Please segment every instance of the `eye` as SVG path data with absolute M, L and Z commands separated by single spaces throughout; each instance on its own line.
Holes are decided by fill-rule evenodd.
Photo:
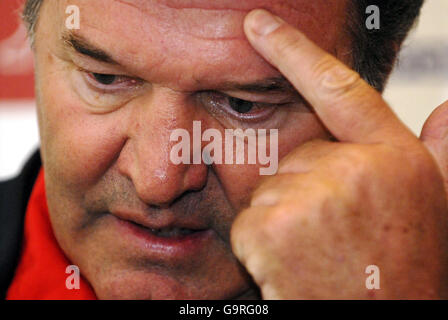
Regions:
M 195 97 L 199 105 L 226 128 L 239 128 L 243 129 L 252 128 L 262 128 L 266 129 L 273 128 L 280 128 L 287 119 L 288 115 L 298 107 L 298 103 L 293 101 L 293 98 L 276 97 L 268 96 L 264 97 L 256 96 L 250 96 L 248 100 L 242 99 L 231 96 L 229 94 L 216 91 L 200 91 Z M 249 100 L 253 97 L 255 101 Z
M 221 97 L 217 99 L 219 103 L 224 110 L 227 109 L 230 114 L 240 120 L 247 121 L 260 121 L 272 115 L 275 111 L 280 105 L 276 104 L 258 102 L 250 101 L 226 95 L 222 95 Z
M 104 93 L 113 93 L 120 92 L 124 90 L 129 90 L 134 89 L 142 85 L 143 81 L 137 78 L 132 77 L 123 75 L 107 74 L 91 72 L 81 69 L 82 74 L 83 74 L 87 81 L 94 89 L 99 90 Z
M 250 101 L 234 97 L 222 93 L 211 91 L 205 91 L 200 93 L 199 98 L 203 106 L 211 113 L 218 117 L 227 117 L 242 122 L 249 122 L 253 123 L 265 121 L 271 117 L 282 104 L 256 102 L 254 101 Z
M 94 73 L 88 72 L 87 75 L 94 84 L 98 84 L 99 86 L 106 87 L 110 87 L 118 85 L 134 85 L 138 84 L 138 80 L 132 77 L 109 74 Z
M 228 97 L 229 104 L 232 109 L 239 113 L 244 114 L 250 112 L 255 106 L 253 102 L 248 101 L 232 97 Z
M 130 76 L 116 74 L 100 73 L 90 71 L 80 68 L 73 69 L 70 74 L 74 89 L 85 103 L 86 107 L 91 111 L 98 114 L 112 112 L 145 92 L 147 88 L 146 83 L 144 80 Z
M 91 74 L 95 80 L 101 84 L 105 85 L 109 85 L 113 83 L 114 83 L 118 76 L 110 74 L 105 74 L 93 73 Z

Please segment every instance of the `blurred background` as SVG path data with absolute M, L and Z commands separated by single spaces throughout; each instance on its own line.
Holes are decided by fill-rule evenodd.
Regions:
M 434 109 L 448 98 L 448 0 L 426 0 L 419 23 L 405 43 L 397 67 L 391 77 L 384 96 L 402 120 L 418 136 L 425 120 Z M 25 29 L 20 24 L 18 16 L 23 0 L 0 0 L 0 180 L 4 180 L 17 174 L 30 154 L 38 147 L 39 142 L 34 100 L 33 83 L 33 68 L 32 57 L 26 41 Z

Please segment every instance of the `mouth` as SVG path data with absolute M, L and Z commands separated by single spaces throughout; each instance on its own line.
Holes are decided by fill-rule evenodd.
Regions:
M 176 227 L 172 228 L 161 228 L 155 229 L 151 228 L 147 230 L 155 236 L 163 238 L 173 238 L 177 239 L 185 237 L 205 230 L 198 230 L 183 228 L 178 228 Z
M 152 236 L 167 239 L 175 239 L 180 240 L 208 230 L 207 228 L 191 228 L 175 226 L 163 227 L 158 228 L 150 227 L 131 221 L 127 221 L 137 228 L 142 231 L 144 231 L 152 235 Z
M 197 224 L 177 221 L 172 221 L 158 224 L 145 222 L 136 222 L 135 219 L 123 218 L 113 214 L 117 223 L 118 233 L 129 246 L 137 247 L 148 256 L 154 259 L 174 262 L 175 261 L 184 261 L 195 257 L 209 247 L 215 236 L 214 230 Z

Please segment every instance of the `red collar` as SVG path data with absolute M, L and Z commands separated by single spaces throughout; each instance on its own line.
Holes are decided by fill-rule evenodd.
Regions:
M 28 204 L 25 219 L 25 226 L 22 253 L 16 272 L 11 285 L 8 290 L 7 299 L 15 300 L 20 299 L 53 300 L 87 300 L 96 299 L 96 296 L 86 280 L 81 277 L 80 282 L 80 289 L 75 289 L 69 290 L 66 286 L 66 280 L 72 273 L 66 274 L 66 268 L 71 264 L 59 246 L 54 236 L 49 217 L 45 192 L 44 171 L 41 169 L 32 191 Z

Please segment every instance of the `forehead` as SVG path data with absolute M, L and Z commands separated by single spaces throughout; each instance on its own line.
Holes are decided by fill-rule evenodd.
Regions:
M 81 28 L 75 32 L 94 44 L 112 53 L 118 61 L 143 77 L 157 77 L 159 81 L 168 81 L 174 74 L 178 75 L 178 83 L 195 79 L 196 82 L 206 81 L 211 82 L 216 75 L 228 81 L 235 81 L 239 73 L 244 73 L 246 77 L 257 79 L 261 77 L 274 76 L 278 75 L 251 47 L 243 34 L 243 19 L 249 11 L 256 8 L 264 8 L 278 15 L 301 30 L 320 46 L 331 52 L 340 44 L 344 35 L 347 0 L 247 0 L 243 1 L 227 0 L 161 0 L 157 1 L 147 0 L 63 0 L 50 10 L 57 10 L 52 13 L 59 17 L 59 29 L 63 28 L 66 16 L 65 9 L 68 4 L 75 4 L 80 8 L 81 20 Z

